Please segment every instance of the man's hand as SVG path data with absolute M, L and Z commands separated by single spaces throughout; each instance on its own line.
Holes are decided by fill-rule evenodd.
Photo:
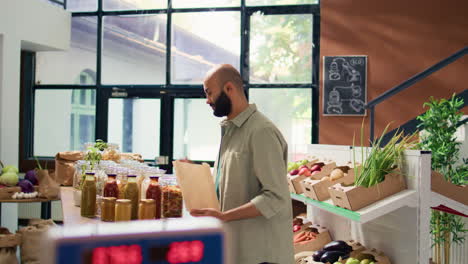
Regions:
M 204 208 L 202 209 L 192 209 L 190 212 L 191 215 L 196 217 L 203 216 L 211 216 L 219 219 L 222 221 L 227 221 L 227 220 L 224 213 L 219 211 L 215 209 L 209 208 Z

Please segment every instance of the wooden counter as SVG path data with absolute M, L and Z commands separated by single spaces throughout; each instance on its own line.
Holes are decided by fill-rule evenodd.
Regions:
M 101 222 L 99 217 L 92 218 L 82 217 L 80 211 L 80 207 L 75 206 L 73 197 L 74 187 L 61 187 L 61 199 L 63 214 L 63 221 L 64 225 L 77 224 L 84 224 Z

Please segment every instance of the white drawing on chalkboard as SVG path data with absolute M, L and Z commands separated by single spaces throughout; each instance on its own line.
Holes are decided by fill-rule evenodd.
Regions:
M 352 58 L 350 63 L 352 63 L 350 64 L 354 66 L 357 65 L 364 65 L 364 60 L 361 58 Z
M 363 101 L 359 99 L 352 99 L 348 100 L 351 102 L 349 103 L 350 107 L 356 112 L 359 112 L 365 108 L 365 105 Z
M 327 113 L 343 114 L 342 104 L 340 100 L 340 93 L 336 90 L 335 89 L 329 92 L 329 98 L 327 102 Z
M 336 59 L 335 59 L 331 62 L 329 70 L 329 79 L 332 80 L 339 80 L 341 79 L 341 75 L 339 73 L 338 62 L 337 64 Z
M 342 64 L 343 70 L 342 75 L 345 76 L 346 76 L 346 81 L 349 82 L 359 82 L 361 77 L 359 72 L 346 61 L 345 60 Z

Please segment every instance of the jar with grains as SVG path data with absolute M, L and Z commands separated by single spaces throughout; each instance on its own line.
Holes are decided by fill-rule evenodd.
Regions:
M 115 221 L 130 221 L 131 219 L 132 204 L 130 200 L 126 199 L 118 199 L 117 201 L 116 199 L 115 212 Z
M 128 175 L 128 181 L 125 187 L 124 193 L 125 199 L 127 199 L 131 201 L 132 208 L 131 213 L 131 219 L 133 220 L 138 218 L 138 214 L 139 194 L 139 189 L 136 180 L 136 175 Z
M 95 217 L 96 211 L 96 186 L 95 177 L 94 173 L 90 172 L 88 172 L 87 174 L 86 172 L 86 177 L 84 183 L 83 182 L 81 201 L 80 210 L 81 216 L 85 217 L 89 217 L 91 218 Z
M 182 217 L 183 204 L 183 200 L 182 193 L 180 188 L 177 184 L 175 177 L 169 177 L 165 176 L 161 182 L 162 202 L 162 217 L 165 218 L 178 217 Z

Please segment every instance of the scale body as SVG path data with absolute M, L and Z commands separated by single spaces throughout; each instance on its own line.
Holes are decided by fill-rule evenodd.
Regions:
M 184 218 L 106 223 L 102 222 L 86 225 L 75 225 L 56 227 L 50 229 L 45 240 L 44 249 L 42 253 L 41 263 L 48 264 L 156 264 L 181 264 L 185 263 L 200 264 L 221 264 L 230 263 L 228 260 L 226 243 L 227 235 L 221 222 L 215 218 L 207 217 Z

